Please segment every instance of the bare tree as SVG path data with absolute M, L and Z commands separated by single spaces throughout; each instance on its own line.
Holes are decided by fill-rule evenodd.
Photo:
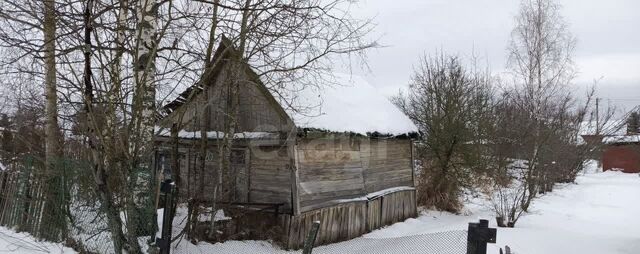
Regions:
M 58 123 L 58 101 L 56 81 L 56 65 L 55 52 L 56 48 L 55 44 L 56 40 L 56 27 L 55 0 L 45 0 L 44 2 L 43 35 L 44 41 L 45 81 L 46 93 L 45 91 L 46 103 L 46 112 L 47 118 L 46 125 L 46 156 L 47 166 L 51 171 L 53 163 L 61 158 L 61 145 L 60 129 Z
M 423 170 L 420 174 L 419 193 L 421 194 L 420 201 L 423 205 L 432 206 L 442 210 L 458 212 L 462 205 L 460 199 L 462 188 L 470 185 L 470 180 L 475 169 L 480 169 L 479 165 L 483 140 L 483 121 L 491 109 L 492 95 L 489 75 L 471 68 L 465 68 L 458 57 L 448 56 L 441 54 L 431 58 L 426 56 L 421 59 L 420 67 L 414 73 L 407 96 L 400 96 L 393 100 L 413 121 L 418 126 L 424 137 L 419 144 L 419 153 L 423 163 Z
M 516 19 L 516 26 L 513 31 L 509 49 L 509 58 L 508 65 L 514 76 L 517 87 L 514 91 L 513 95 L 519 108 L 525 112 L 532 131 L 531 136 L 531 148 L 525 156 L 528 163 L 528 170 L 524 180 L 527 191 L 526 198 L 522 205 L 525 211 L 539 190 L 539 180 L 546 178 L 544 164 L 541 160 L 541 152 L 544 147 L 548 146 L 549 136 L 543 133 L 543 127 L 550 124 L 555 120 L 559 120 L 570 106 L 571 98 L 567 88 L 574 78 L 575 70 L 572 58 L 575 45 L 575 39 L 568 30 L 568 26 L 560 14 L 560 6 L 551 0 L 522 0 L 520 12 Z M 558 111 L 558 106 L 562 108 Z
M 201 141 L 198 149 L 200 152 L 200 175 L 204 174 L 204 161 L 209 145 L 207 131 L 219 131 L 215 145 L 217 149 L 217 166 L 213 201 L 210 205 L 211 209 L 211 227 L 215 226 L 214 216 L 217 209 L 221 208 L 217 201 L 235 201 L 234 185 L 237 172 L 231 169 L 231 149 L 234 144 L 234 135 L 238 131 L 239 92 L 242 86 L 253 86 L 254 81 L 247 78 L 244 70 L 250 69 L 256 72 L 260 80 L 277 95 L 284 105 L 294 105 L 295 93 L 306 86 L 319 86 L 323 83 L 320 77 L 331 69 L 329 60 L 344 55 L 359 54 L 376 44 L 365 42 L 364 37 L 371 28 L 369 21 L 358 21 L 350 17 L 348 11 L 349 1 L 242 1 L 203 1 L 204 6 L 212 8 L 202 17 L 209 17 L 203 20 L 197 18 L 198 22 L 211 22 L 211 26 L 205 26 L 208 30 L 199 30 L 205 39 L 201 44 L 205 46 L 203 77 L 210 70 L 219 66 L 223 59 L 212 59 L 213 47 L 224 40 L 226 45 L 231 45 L 224 51 L 230 55 L 228 62 L 230 74 L 226 76 L 224 83 L 229 84 L 229 88 L 225 88 L 226 103 L 222 104 L 205 97 L 199 104 L 205 106 L 196 113 L 198 122 L 186 123 L 184 127 L 201 131 Z M 186 229 L 193 241 L 202 238 L 193 231 L 201 210 L 197 204 L 190 204 L 189 209 L 189 221 Z M 201 79 L 196 84 L 206 95 L 210 89 L 224 89 L 208 85 L 209 80 Z M 224 116 L 218 121 L 222 126 L 212 126 L 208 123 L 211 112 L 216 112 Z M 184 108 L 179 108 L 173 115 L 184 115 Z M 189 101 L 199 89 L 194 89 L 194 93 L 185 98 Z M 216 230 L 210 230 L 209 239 Z M 204 188 L 202 181 L 199 187 Z
M 59 240 L 65 237 L 66 231 L 66 222 L 62 211 L 65 204 L 62 191 L 59 187 L 62 180 L 60 174 L 60 162 L 62 158 L 62 144 L 63 140 L 59 124 L 57 87 L 58 89 L 56 56 L 57 52 L 57 32 L 58 20 L 56 11 L 59 2 L 52 0 L 44 1 L 1 1 L 0 6 L 0 21 L 2 28 L 0 28 L 0 46 L 2 50 L 3 59 L 0 63 L 2 68 L 0 72 L 3 77 L 3 87 L 14 90 L 12 111 L 16 109 L 19 101 L 23 99 L 23 104 L 40 105 L 38 101 L 32 104 L 27 100 L 39 97 L 39 101 L 44 101 L 45 120 L 44 133 L 44 153 L 38 159 L 43 161 L 42 173 L 48 175 L 47 184 L 51 190 L 46 196 L 45 209 L 45 216 L 49 219 L 60 223 L 57 231 L 42 228 L 43 236 L 49 240 Z M 40 144 L 30 144 L 32 148 L 40 147 Z M 26 80 L 29 85 L 20 84 Z
M 58 118 L 69 119 L 82 137 L 75 145 L 88 149 L 75 148 L 74 159 L 91 161 L 94 179 L 93 186 L 102 216 L 107 218 L 105 229 L 109 231 L 115 253 L 140 253 L 139 237 L 147 233 L 147 224 L 156 222 L 145 211 L 153 211 L 157 198 L 152 191 L 162 176 L 153 170 L 151 161 L 154 149 L 154 125 L 165 123 L 157 120 L 158 106 L 172 98 L 164 95 L 181 89 L 180 84 L 207 84 L 206 73 L 220 65 L 219 59 L 213 59 L 213 49 L 226 37 L 235 47 L 231 65 L 254 70 L 270 89 L 291 106 L 295 92 L 307 85 L 323 85 L 308 78 L 331 70 L 331 61 L 344 55 L 358 55 L 376 44 L 366 42 L 365 37 L 372 27 L 369 22 L 353 19 L 347 10 L 352 1 L 342 0 L 325 1 L 315 0 L 296 1 L 286 0 L 266 1 L 228 0 L 182 1 L 124 0 L 108 1 L 46 0 L 54 5 L 55 15 L 55 30 L 44 37 L 33 37 L 44 32 L 41 0 L 0 1 L 0 42 L 2 47 L 1 74 L 3 83 L 12 80 L 33 80 L 22 84 L 12 84 L 27 92 L 45 87 L 61 96 Z M 218 148 L 222 158 L 219 172 L 228 171 L 230 152 L 236 127 L 237 100 L 222 108 L 214 108 L 218 105 L 207 100 L 210 110 L 226 112 L 224 136 Z M 236 89 L 249 81 L 232 74 L 228 82 Z M 53 54 L 43 58 L 45 51 Z M 173 132 L 180 130 L 180 122 Z
M 499 227 L 514 227 L 519 219 L 525 212 L 522 208 L 521 204 L 525 196 L 525 189 L 522 185 L 523 183 L 519 181 L 514 181 L 513 180 L 505 183 L 495 182 L 490 185 L 489 192 L 490 193 L 489 198 L 491 209 L 495 212 L 497 225 Z
M 61 168 L 63 156 L 61 131 L 58 122 L 58 106 L 57 85 L 56 78 L 57 74 L 56 61 L 56 4 L 55 0 L 43 0 L 44 8 L 43 21 L 42 25 L 44 42 L 44 70 L 46 106 L 45 107 L 46 121 L 45 134 L 46 138 L 45 143 L 46 150 L 45 155 L 45 169 L 52 177 L 48 181 L 50 191 L 48 195 L 45 211 L 48 215 L 49 219 L 59 222 L 60 227 L 58 231 L 52 235 L 47 236 L 48 239 L 66 239 L 67 231 L 66 224 L 66 217 L 63 213 L 66 201 L 62 199 L 66 191 L 59 187 L 64 180 L 61 173 L 53 172 L 64 170 Z M 56 235 L 59 231 L 60 236 Z

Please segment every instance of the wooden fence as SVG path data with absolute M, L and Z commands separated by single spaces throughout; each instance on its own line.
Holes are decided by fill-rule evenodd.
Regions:
M 37 175 L 26 170 L 9 170 L 5 171 L 0 171 L 0 225 L 5 227 L 12 228 L 20 232 L 27 232 L 39 238 L 49 237 L 53 226 L 55 226 L 55 222 L 48 218 L 43 218 L 48 214 L 44 212 L 45 207 L 46 183 L 46 179 L 41 175 Z
M 379 228 L 417 216 L 417 212 L 415 190 L 403 190 L 370 199 L 359 200 L 355 201 L 309 211 L 296 216 L 285 216 L 283 222 L 285 229 L 285 237 L 286 247 L 292 249 L 298 249 L 302 247 L 307 233 L 311 228 L 314 221 L 320 221 L 320 228 L 314 245 L 322 245 L 352 239 Z

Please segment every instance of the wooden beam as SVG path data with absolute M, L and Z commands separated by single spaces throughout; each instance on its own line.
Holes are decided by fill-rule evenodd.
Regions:
M 293 157 L 291 157 L 292 163 L 291 162 L 292 174 L 292 209 L 294 215 L 300 215 L 300 209 L 299 184 L 299 171 L 298 173 L 299 165 L 299 161 L 297 145 L 294 141 L 290 147 Z
M 412 139 L 409 139 L 411 155 L 411 161 L 412 183 L 413 185 L 411 186 L 415 187 L 416 186 L 415 179 L 415 148 L 414 143 Z

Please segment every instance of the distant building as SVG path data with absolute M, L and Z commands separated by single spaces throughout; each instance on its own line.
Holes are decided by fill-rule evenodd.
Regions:
M 602 158 L 603 171 L 612 170 L 621 171 L 627 173 L 640 173 L 640 135 L 635 134 L 633 135 L 625 135 L 607 136 L 601 139 L 604 146 L 603 145 Z
M 584 122 L 582 126 L 581 137 L 584 142 L 592 148 L 592 159 L 599 159 L 604 171 L 619 171 L 627 173 L 640 173 L 640 136 L 637 132 L 638 129 L 635 124 L 637 116 L 634 112 L 630 112 L 625 120 L 609 120 L 600 130 L 596 130 L 594 122 Z

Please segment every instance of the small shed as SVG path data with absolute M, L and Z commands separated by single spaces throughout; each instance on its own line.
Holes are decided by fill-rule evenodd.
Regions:
M 640 173 L 640 135 L 636 134 L 634 135 L 616 135 L 603 137 L 602 141 L 604 145 L 602 155 L 603 171 L 613 170 L 620 171 L 627 173 Z
M 266 87 L 255 72 L 245 64 L 239 67 L 225 61 L 235 52 L 230 41 L 224 39 L 213 57 L 222 63 L 206 73 L 202 81 L 188 88 L 176 99 L 166 105 L 162 128 L 157 135 L 158 165 L 168 174 L 180 179 L 178 186 L 184 195 L 194 196 L 203 192 L 205 199 L 213 193 L 213 183 L 218 175 L 217 148 L 226 119 L 223 110 L 228 101 L 226 75 L 233 68 L 242 68 L 243 80 L 241 84 L 237 122 L 232 151 L 232 165 L 235 197 L 233 202 L 252 204 L 280 204 L 278 222 L 283 228 L 281 239 L 287 248 L 300 248 L 313 221 L 321 221 L 321 229 L 315 244 L 324 244 L 351 239 L 378 228 L 416 216 L 417 212 L 414 179 L 414 150 L 412 138 L 419 132 L 410 119 L 361 77 L 338 74 L 332 76 L 327 84 L 318 84 L 292 93 L 294 100 L 282 100 L 283 92 L 275 88 Z M 179 150 L 179 168 L 174 169 L 167 163 L 170 149 Z M 209 141 L 206 156 L 199 156 L 199 142 L 203 128 Z M 178 122 L 182 128 L 173 137 L 178 136 L 179 142 L 173 142 L 167 127 Z M 201 162 L 199 158 L 205 158 L 206 171 L 201 175 L 196 168 Z M 273 221 L 273 216 L 264 219 Z

